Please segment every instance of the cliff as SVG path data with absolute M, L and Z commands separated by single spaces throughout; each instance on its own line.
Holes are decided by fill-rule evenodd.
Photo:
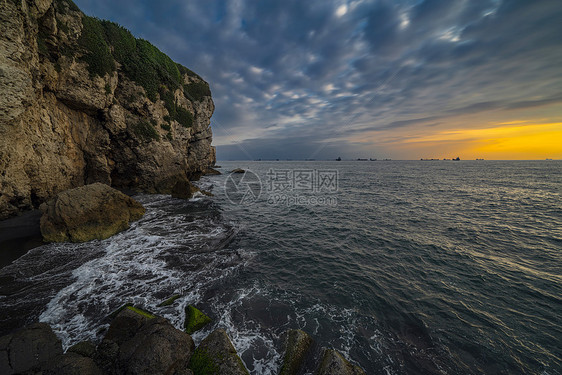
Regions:
M 0 0 L 0 219 L 34 208 L 61 191 L 99 181 L 120 189 L 152 193 L 171 193 L 178 180 L 183 182 L 196 178 L 216 161 L 209 121 L 215 108 L 208 85 L 200 76 L 172 60 L 147 41 L 135 38 L 125 29 L 114 23 L 85 16 L 71 0 Z

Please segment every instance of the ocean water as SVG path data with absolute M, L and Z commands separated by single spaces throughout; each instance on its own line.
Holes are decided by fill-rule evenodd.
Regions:
M 371 374 L 562 374 L 562 162 L 556 161 L 426 161 L 381 161 L 373 162 L 221 162 L 223 175 L 203 177 L 198 185 L 213 192 L 214 197 L 198 196 L 188 202 L 161 195 L 140 195 L 136 197 L 147 209 L 147 214 L 126 231 L 106 240 L 79 244 L 50 244 L 35 248 L 0 271 L 0 334 L 37 319 L 51 324 L 66 347 L 84 339 L 99 340 L 108 324 L 107 314 L 129 301 L 165 317 L 181 329 L 186 304 L 194 304 L 213 318 L 213 323 L 193 336 L 196 344 L 217 326 L 226 329 L 251 374 L 276 374 L 280 366 L 282 333 L 289 328 L 302 328 L 315 338 L 315 354 L 323 347 L 333 347 Z M 183 295 L 172 306 L 160 308 L 156 305 L 175 293 Z M 229 175 L 230 170 L 240 167 L 253 173 Z

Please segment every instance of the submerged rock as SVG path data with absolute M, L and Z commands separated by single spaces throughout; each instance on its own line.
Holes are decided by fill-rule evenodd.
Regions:
M 201 374 L 210 375 L 249 375 L 248 371 L 245 367 L 226 333 L 223 329 L 217 329 L 207 336 L 196 349 L 191 359 L 189 366 L 195 375 Z
M 203 173 L 206 175 L 221 175 L 221 172 L 213 168 L 209 168 Z
M 65 241 L 82 242 L 98 239 L 104 239 L 129 228 L 129 223 L 138 220 L 144 215 L 145 211 L 142 205 L 130 197 L 104 184 L 96 183 L 58 193 L 56 197 L 41 206 L 43 213 L 41 220 L 41 232 L 45 241 L 50 242 L 61 242 Z
M 245 170 L 240 168 L 239 168 L 232 170 L 231 173 L 238 174 L 246 173 L 245 172 Z
M 326 349 L 325 351 L 319 367 L 315 375 L 366 375 L 364 371 L 358 366 L 352 364 L 343 357 L 340 353 L 335 350 L 331 349 Z
M 199 330 L 212 321 L 210 318 L 198 309 L 190 305 L 185 308 L 185 322 L 184 324 L 185 330 L 188 334 L 192 334 Z
M 313 341 L 311 337 L 305 331 L 292 329 L 286 332 L 285 353 L 283 359 L 283 364 L 279 373 L 281 375 L 296 375 L 302 366 L 308 352 Z
M 177 294 L 176 294 L 167 299 L 158 305 L 157 307 L 163 307 L 172 305 L 177 299 L 181 298 L 181 295 Z
M 61 342 L 53 332 L 50 326 L 44 323 L 36 323 L 15 332 L 15 333 L 0 337 L 0 374 L 7 375 L 23 373 L 38 370 L 47 363 L 50 359 L 63 354 Z

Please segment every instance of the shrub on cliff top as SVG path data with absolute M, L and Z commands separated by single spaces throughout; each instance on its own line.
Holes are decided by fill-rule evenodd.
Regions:
M 200 101 L 206 96 L 211 96 L 209 85 L 205 82 L 193 82 L 188 84 L 183 85 L 185 95 L 192 100 Z
M 184 92 L 189 98 L 200 101 L 203 97 L 211 94 L 208 84 L 200 82 L 183 85 L 183 73 L 195 77 L 201 78 L 189 69 L 177 63 L 149 42 L 143 39 L 137 39 L 125 28 L 113 22 L 98 19 L 93 17 L 83 16 L 83 30 L 79 40 L 79 44 L 86 54 L 81 58 L 88 63 L 88 70 L 92 76 L 98 75 L 102 76 L 115 70 L 115 60 L 119 63 L 123 72 L 128 78 L 144 88 L 148 97 L 152 102 L 156 101 L 159 89 L 162 85 L 171 92 L 183 86 Z M 167 107 L 170 112 L 173 106 L 167 103 Z M 173 119 L 175 114 L 170 113 Z
M 92 77 L 96 75 L 102 77 L 107 73 L 112 73 L 115 69 L 115 63 L 105 38 L 105 33 L 103 28 L 99 19 L 83 15 L 82 22 L 83 27 L 81 35 L 78 40 L 79 46 L 83 48 L 85 53 L 82 58 L 88 65 L 89 72 Z

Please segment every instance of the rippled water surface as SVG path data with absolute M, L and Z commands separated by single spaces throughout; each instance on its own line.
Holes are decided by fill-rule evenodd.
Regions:
M 0 271 L 0 332 L 38 319 L 50 323 L 67 346 L 84 339 L 99 340 L 108 322 L 105 316 L 124 303 L 132 302 L 164 316 L 181 329 L 186 304 L 194 304 L 214 318 L 214 324 L 193 336 L 197 343 L 215 327 L 225 327 L 252 374 L 275 374 L 280 364 L 281 335 L 287 328 L 301 328 L 313 335 L 318 347 L 334 347 L 372 374 L 562 374 L 562 162 L 467 162 L 407 162 L 221 162 L 223 175 L 205 177 L 198 183 L 215 194 L 214 198 L 198 197 L 188 202 L 161 195 L 136 197 L 147 209 L 147 215 L 128 230 L 107 240 L 80 244 L 54 244 L 39 246 Z M 338 192 L 329 193 L 288 192 L 289 198 L 329 196 L 330 200 L 273 200 L 266 187 L 270 170 L 338 170 Z M 264 184 L 258 200 L 230 201 L 224 187 L 230 170 L 240 167 L 253 171 Z M 173 294 L 183 295 L 172 306 L 159 308 L 158 304 Z

